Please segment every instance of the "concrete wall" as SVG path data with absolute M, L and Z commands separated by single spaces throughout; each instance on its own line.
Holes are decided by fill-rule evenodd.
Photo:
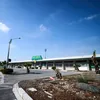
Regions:
M 88 72 L 89 68 L 88 66 L 83 66 L 78 68 L 80 69 L 78 70 L 83 70 L 83 71 L 87 70 Z

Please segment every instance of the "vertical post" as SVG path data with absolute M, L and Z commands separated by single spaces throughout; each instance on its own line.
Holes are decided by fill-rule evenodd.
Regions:
M 89 66 L 89 71 L 92 71 L 91 64 L 92 63 L 88 60 L 87 59 L 88 68 Z
M 91 65 L 91 61 L 89 61 L 89 70 L 92 71 Z
M 34 63 L 32 61 L 32 68 L 34 68 Z
M 55 62 L 53 62 L 53 66 L 55 66 Z
M 39 67 L 40 65 L 40 69 L 42 69 L 42 65 L 40 61 Z
M 46 60 L 46 55 L 47 49 L 45 49 L 45 58 Z
M 34 68 L 36 68 L 36 60 L 34 60 Z
M 73 61 L 73 66 L 75 71 L 76 69 L 75 64 L 76 66 L 76 61 Z
M 62 61 L 62 66 L 63 70 L 66 70 L 64 63 L 64 61 Z
M 34 66 L 36 69 L 36 63 L 34 61 Z
M 48 70 L 48 62 L 46 62 L 46 67 Z

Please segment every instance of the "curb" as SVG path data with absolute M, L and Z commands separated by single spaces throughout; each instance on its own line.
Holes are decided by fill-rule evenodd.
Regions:
M 1 71 L 0 73 L 0 84 L 3 84 L 4 82 L 4 75 Z
M 15 85 L 14 83 L 13 89 L 14 90 L 12 90 L 17 100 L 33 100 L 21 87 L 20 89 L 17 82 Z

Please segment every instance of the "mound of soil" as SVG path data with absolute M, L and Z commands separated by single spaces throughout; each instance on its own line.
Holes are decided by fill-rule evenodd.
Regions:
M 19 83 L 19 87 L 21 87 L 29 94 L 32 99 L 33 97 L 33 100 L 100 100 L 100 93 L 94 93 L 87 91 L 82 90 L 76 87 L 77 80 L 73 79 L 59 80 L 55 80 L 53 81 L 48 78 L 43 78 L 45 79 L 27 80 L 22 81 Z M 38 91 L 30 91 L 29 88 L 34 88 Z M 93 82 L 90 82 L 88 83 L 93 85 L 95 83 Z M 99 86 L 100 84 L 100 82 L 94 82 L 96 83 L 98 83 Z

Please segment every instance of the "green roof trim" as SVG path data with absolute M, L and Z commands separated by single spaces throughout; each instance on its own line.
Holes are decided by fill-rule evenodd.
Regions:
M 41 55 L 37 56 L 33 56 L 32 59 L 33 60 L 42 60 L 43 59 Z

